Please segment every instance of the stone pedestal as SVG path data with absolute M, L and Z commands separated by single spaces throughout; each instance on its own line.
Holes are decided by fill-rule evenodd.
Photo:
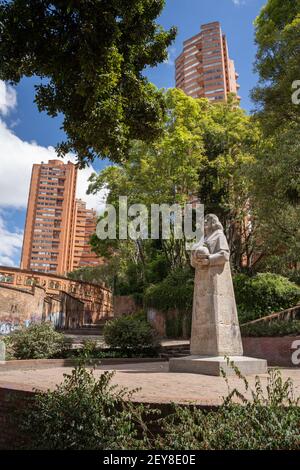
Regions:
M 227 360 L 221 356 L 202 356 L 192 355 L 187 357 L 177 358 L 171 358 L 169 362 L 169 371 L 172 372 L 189 373 L 216 376 L 221 376 L 221 369 L 225 372 L 226 376 L 230 376 L 235 375 L 235 371 L 231 366 L 227 364 Z M 266 360 L 252 358 L 241 356 L 230 356 L 229 360 L 234 362 L 235 365 L 244 376 L 263 374 L 267 373 L 267 364 Z

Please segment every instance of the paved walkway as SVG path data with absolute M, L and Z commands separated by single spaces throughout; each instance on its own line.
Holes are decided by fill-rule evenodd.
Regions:
M 99 347 L 106 347 L 106 346 L 103 335 L 77 335 L 69 334 L 69 333 L 65 335 L 66 339 L 72 342 L 73 346 L 77 346 L 82 344 L 86 341 L 95 341 Z M 163 347 L 169 347 L 184 346 L 189 347 L 190 343 L 190 341 L 189 340 L 181 339 L 164 339 L 160 342 Z
M 71 334 L 67 333 L 69 334 L 65 334 L 66 339 L 68 339 L 74 345 L 78 345 L 82 344 L 86 341 L 89 340 L 94 341 L 96 342 L 98 346 L 107 346 L 105 345 L 104 336 L 102 335 L 85 335 Z M 171 339 L 164 339 L 161 341 L 161 345 L 165 347 L 178 346 L 189 346 L 190 342 L 189 340 Z
M 227 387 L 223 378 L 192 374 L 169 373 L 167 362 L 158 362 L 154 363 L 147 363 L 100 366 L 94 372 L 97 377 L 105 370 L 112 370 L 116 372 L 112 383 L 131 389 L 142 388 L 135 395 L 136 401 L 152 403 L 169 403 L 173 402 L 182 404 L 193 403 L 204 405 L 217 405 L 222 403 L 222 397 L 227 396 Z M 43 369 L 0 371 L 0 387 L 8 384 L 13 387 L 24 389 L 54 389 L 56 384 L 60 383 L 63 379 L 63 374 L 70 373 L 72 369 L 67 367 Z M 291 377 L 294 383 L 296 396 L 300 395 L 300 369 L 281 369 L 283 378 Z M 240 391 L 244 392 L 243 382 L 236 378 L 228 378 L 231 389 L 237 387 Z M 261 375 L 263 387 L 267 382 L 267 375 Z M 250 386 L 254 385 L 255 377 L 248 377 Z

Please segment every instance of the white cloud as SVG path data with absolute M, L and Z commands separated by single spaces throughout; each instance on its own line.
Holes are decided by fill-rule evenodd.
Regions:
M 15 231 L 9 231 L 6 226 L 4 219 L 6 213 L 1 211 L 0 216 L 0 265 L 11 266 L 15 266 L 15 260 L 19 255 L 22 247 L 23 233 L 20 229 L 15 229 Z
M 0 80 L 0 114 L 4 115 L 4 116 L 8 114 L 11 110 L 15 108 L 17 103 L 17 97 L 16 92 L 14 88 L 10 86 L 5 84 L 6 83 Z
M 79 171 L 78 170 L 77 185 L 77 195 L 76 193 L 77 198 L 81 199 L 86 202 L 87 208 L 93 208 L 99 213 L 104 209 L 106 201 L 107 192 L 103 190 L 96 195 L 91 194 L 87 195 L 86 192 L 89 186 L 88 179 L 95 171 L 93 167 L 90 166 Z
M 164 63 L 170 66 L 174 66 L 175 65 L 176 53 L 176 48 L 174 47 L 170 47 L 168 51 L 168 56 Z
M 0 207 L 26 208 L 28 196 L 32 166 L 35 163 L 47 162 L 50 159 L 56 159 L 57 156 L 54 147 L 43 147 L 34 142 L 27 142 L 22 140 L 18 137 L 8 128 L 4 122 L 0 120 Z M 103 198 L 99 195 L 86 195 L 88 184 L 88 178 L 94 171 L 93 167 L 91 166 L 78 171 L 77 196 L 87 202 L 87 207 L 96 209 L 99 212 L 103 207 Z M 75 162 L 75 157 L 71 155 L 64 161 L 70 160 Z
M 20 256 L 22 245 L 23 231 L 17 228 L 9 229 L 6 222 L 9 219 L 7 211 L 18 209 L 26 209 L 29 190 L 32 167 L 34 163 L 46 162 L 50 159 L 56 159 L 57 155 L 53 147 L 44 147 L 39 145 L 35 142 L 28 142 L 24 141 L 14 134 L 12 127 L 8 128 L 4 121 L 0 119 L 0 265 L 12 266 L 16 265 L 16 261 Z M 91 166 L 78 171 L 77 188 L 77 192 L 76 196 L 86 202 L 88 208 L 93 208 L 100 212 L 103 208 L 105 204 L 105 192 L 94 195 L 85 195 L 89 184 L 88 179 L 94 171 L 93 167 Z M 15 90 L 0 80 L 0 116 L 7 116 L 11 110 L 16 107 L 17 99 Z M 64 161 L 70 160 L 76 163 L 75 155 L 68 155 Z
M 240 6 L 245 4 L 245 0 L 232 0 L 234 4 L 234 5 L 239 6 Z

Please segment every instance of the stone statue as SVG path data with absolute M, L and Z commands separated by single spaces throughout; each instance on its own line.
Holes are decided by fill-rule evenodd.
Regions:
M 195 245 L 191 255 L 191 263 L 195 270 L 195 279 L 191 344 L 191 354 L 220 356 L 229 355 L 242 355 L 243 351 L 234 293 L 229 259 L 230 255 L 228 244 L 221 224 L 217 216 L 210 214 L 205 217 L 204 224 L 204 244 Z
M 169 368 L 170 372 L 185 372 L 212 375 L 221 375 L 221 368 L 228 375 L 234 375 L 234 371 L 227 363 L 227 357 L 235 364 L 244 375 L 267 373 L 267 362 L 263 359 L 259 359 L 244 357 L 231 273 L 229 247 L 221 224 L 217 216 L 213 214 L 207 214 L 204 221 L 204 241 L 194 245 L 191 255 L 191 264 L 195 269 L 194 295 L 193 302 L 192 325 L 190 356 L 170 359 Z

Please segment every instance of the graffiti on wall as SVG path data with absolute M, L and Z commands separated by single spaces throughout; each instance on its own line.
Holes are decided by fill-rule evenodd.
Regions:
M 57 328 L 64 328 L 65 318 L 63 313 L 59 311 L 55 312 L 53 312 L 47 316 L 47 321 L 51 322 L 54 327 Z
M 19 329 L 23 327 L 27 328 L 28 327 L 32 324 L 40 323 L 41 319 L 38 315 L 33 314 L 30 318 L 31 319 L 27 319 L 20 323 L 18 320 L 14 320 L 8 319 L 4 320 L 0 320 L 0 335 L 8 335 Z
M 16 330 L 19 326 L 19 324 L 15 324 L 14 322 L 1 322 L 0 325 L 0 335 L 7 335 L 11 333 Z

